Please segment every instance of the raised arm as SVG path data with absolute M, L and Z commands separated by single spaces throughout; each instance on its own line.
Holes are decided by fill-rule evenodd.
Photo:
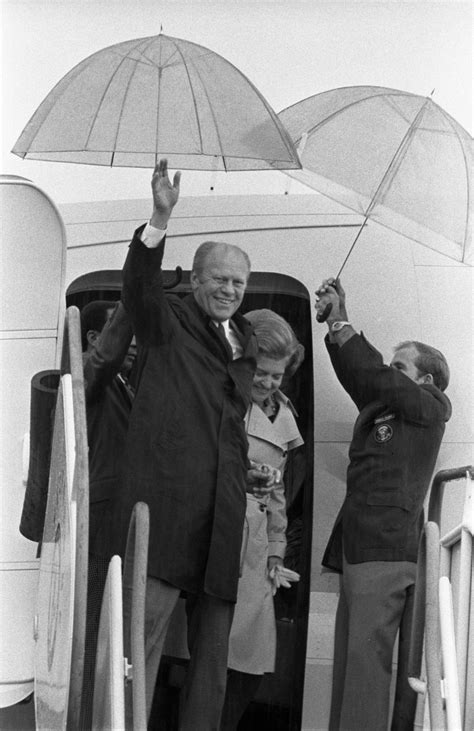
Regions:
M 323 311 L 328 303 L 331 303 L 332 307 L 329 315 L 325 321 L 328 327 L 329 338 L 331 342 L 335 343 L 340 347 L 357 333 L 348 319 L 346 304 L 345 292 L 339 279 L 329 278 L 324 280 L 316 292 L 316 304 L 315 308 L 318 314 Z
M 424 425 L 434 420 L 444 420 L 445 409 L 441 401 L 428 389 L 422 388 L 407 376 L 396 369 L 384 364 L 382 354 L 368 342 L 362 334 L 358 334 L 348 320 L 345 298 L 345 293 L 339 280 L 330 278 L 323 281 L 316 293 L 317 300 L 316 309 L 319 313 L 329 301 L 333 306 L 327 320 L 328 332 L 326 343 L 332 364 L 339 381 L 360 410 L 366 405 L 377 401 L 404 414 L 407 419 Z
M 153 209 L 150 223 L 137 229 L 130 246 L 123 272 L 123 280 L 122 301 L 131 318 L 138 341 L 146 341 L 165 338 L 169 330 L 169 314 L 163 289 L 161 267 L 164 250 L 164 239 L 168 222 L 174 207 L 179 197 L 180 172 L 176 172 L 172 184 L 169 178 L 166 158 L 162 159 L 155 167 L 151 182 L 153 201 Z
M 98 340 L 86 361 L 84 368 L 84 376 L 86 403 L 92 403 L 100 398 L 106 386 L 110 384 L 119 371 L 122 365 L 130 345 L 133 335 L 130 319 L 127 314 L 121 301 L 116 306 L 111 316 L 105 325 Z

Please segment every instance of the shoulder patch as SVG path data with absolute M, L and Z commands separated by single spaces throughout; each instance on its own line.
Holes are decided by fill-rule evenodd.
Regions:
M 383 443 L 389 441 L 393 436 L 393 431 L 392 427 L 388 424 L 379 424 L 375 430 L 374 437 L 375 435 L 375 441 L 379 443 Z

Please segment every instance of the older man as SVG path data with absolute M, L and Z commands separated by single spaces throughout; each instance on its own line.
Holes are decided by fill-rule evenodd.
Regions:
M 423 521 L 423 504 L 436 461 L 446 422 L 451 414 L 450 402 L 443 392 L 448 385 L 449 371 L 445 358 L 438 350 L 417 341 L 407 341 L 397 346 L 389 366 L 384 364 L 380 353 L 348 321 L 344 292 L 338 280 L 328 279 L 317 292 L 319 313 L 331 302 L 326 345 L 337 377 L 359 410 L 350 448 L 346 495 L 323 558 L 323 565 L 341 573 L 341 589 L 337 611 L 330 729 L 378 731 L 388 727 L 393 646 L 399 629 L 399 649 L 397 687 L 391 725 L 392 731 L 412 731 L 416 707 L 416 696 L 407 683 L 407 662 L 418 544 Z
M 132 320 L 138 348 L 138 374 L 136 394 L 129 425 L 125 489 L 121 495 L 122 531 L 135 501 L 146 501 L 150 510 L 150 536 L 146 612 L 146 639 L 147 707 L 150 711 L 156 677 L 168 623 L 181 591 L 188 596 L 188 640 L 191 658 L 185 689 L 180 729 L 217 729 L 225 692 L 228 640 L 236 596 L 246 498 L 247 468 L 247 444 L 243 420 L 249 402 L 255 364 L 256 346 L 250 325 L 238 312 L 251 270 L 248 256 L 236 246 L 208 241 L 196 251 L 191 276 L 192 293 L 183 299 L 163 294 L 161 266 L 166 226 L 179 194 L 180 172 L 169 180 L 166 160 L 159 161 L 152 178 L 153 212 L 150 223 L 136 230 L 124 268 L 123 303 Z

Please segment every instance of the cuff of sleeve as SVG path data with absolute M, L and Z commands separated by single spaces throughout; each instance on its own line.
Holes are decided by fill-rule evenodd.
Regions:
M 286 549 L 286 542 L 276 541 L 274 542 L 270 541 L 268 545 L 268 556 L 276 556 L 284 560 Z
M 159 229 L 153 226 L 149 223 L 147 223 L 141 233 L 140 238 L 143 244 L 148 248 L 156 248 L 162 240 L 166 234 L 166 229 Z

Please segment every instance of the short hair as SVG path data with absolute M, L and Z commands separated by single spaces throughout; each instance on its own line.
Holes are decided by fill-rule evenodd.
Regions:
M 241 254 L 248 268 L 248 272 L 250 275 L 251 267 L 251 263 L 248 254 L 238 246 L 224 242 L 206 241 L 199 246 L 195 252 L 192 264 L 192 271 L 198 275 L 202 274 L 206 264 L 206 260 L 211 253 L 217 248 L 231 249 Z
M 82 349 L 86 352 L 88 345 L 87 334 L 91 329 L 100 333 L 104 327 L 108 319 L 108 311 L 114 308 L 118 304 L 114 301 L 102 300 L 97 300 L 89 303 L 81 310 L 81 331 Z
M 438 350 L 433 347 L 418 341 L 403 341 L 393 348 L 395 353 L 402 349 L 414 346 L 418 354 L 413 363 L 421 374 L 431 374 L 435 385 L 442 391 L 446 389 L 449 383 L 450 375 L 449 367 L 445 356 Z
M 303 345 L 298 340 L 293 330 L 287 321 L 275 312 L 269 309 L 261 309 L 248 312 L 243 316 L 253 325 L 253 331 L 256 337 L 259 353 L 276 360 L 290 358 L 284 374 L 290 378 L 296 371 L 304 359 L 305 350 Z

